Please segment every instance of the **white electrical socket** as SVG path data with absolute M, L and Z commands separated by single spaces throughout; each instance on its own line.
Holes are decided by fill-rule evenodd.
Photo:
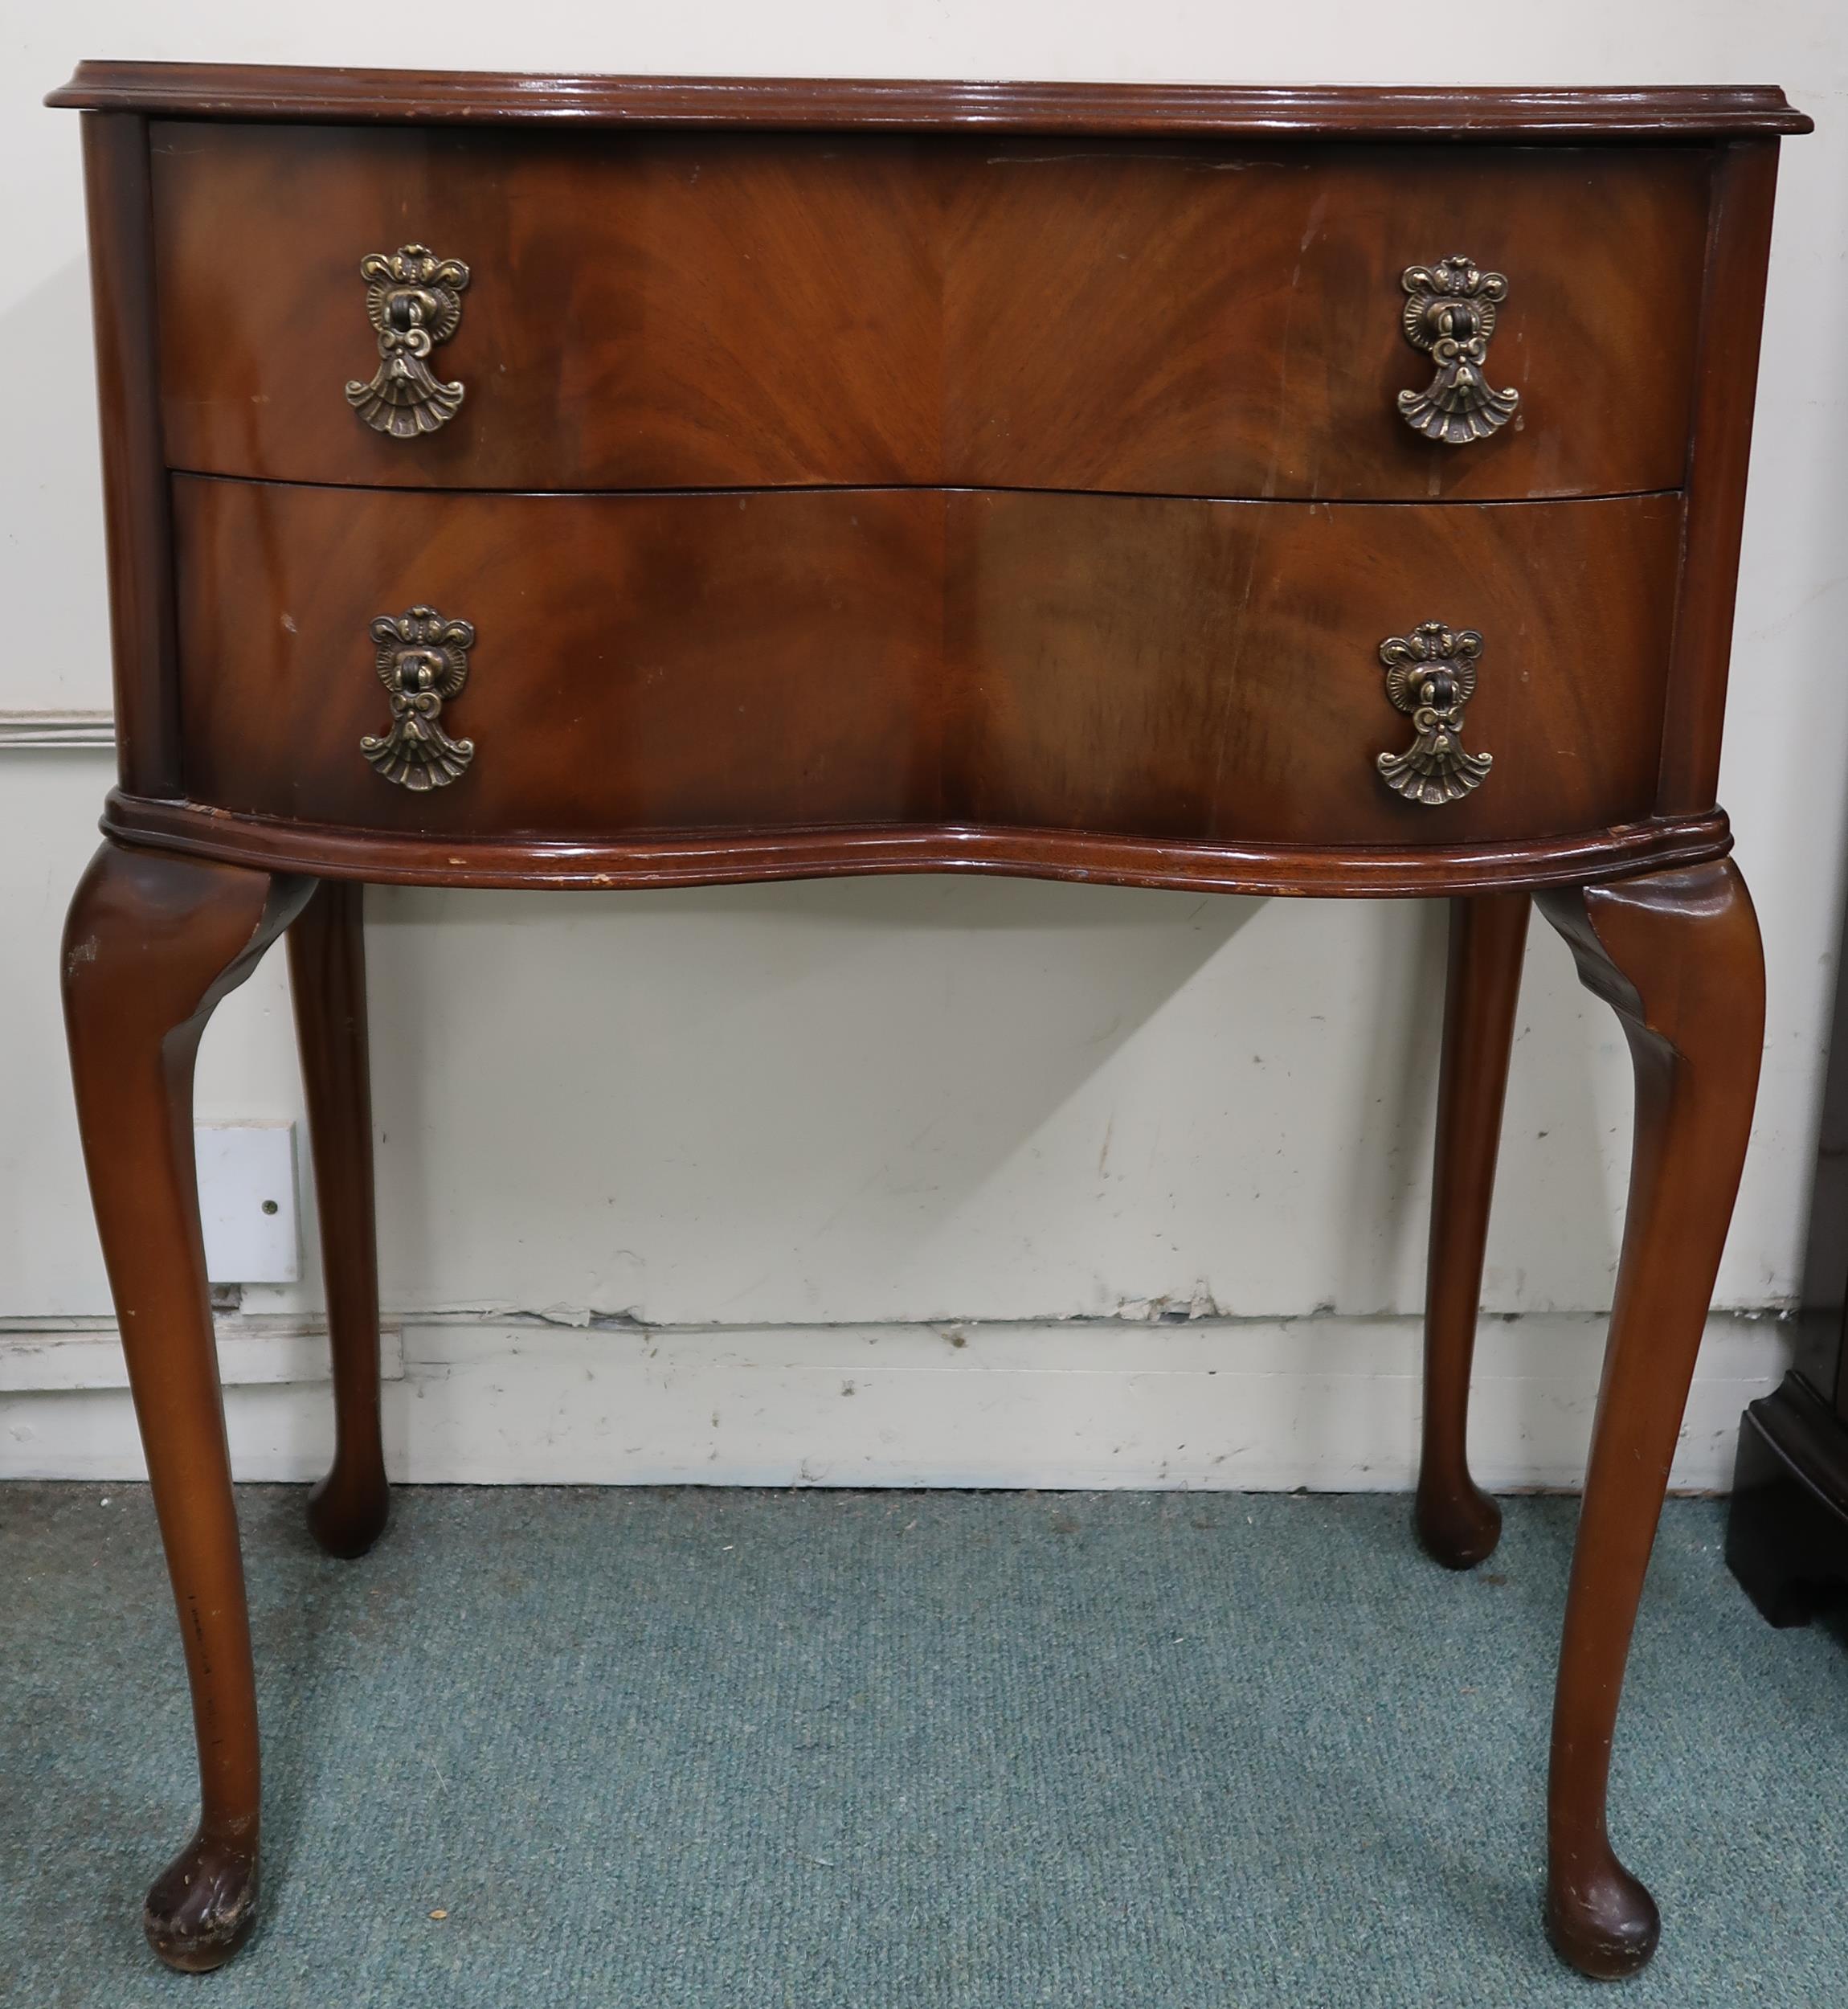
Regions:
M 254 1121 L 194 1125 L 198 1187 L 208 1279 L 215 1283 L 276 1283 L 296 1282 L 301 1271 L 293 1123 Z

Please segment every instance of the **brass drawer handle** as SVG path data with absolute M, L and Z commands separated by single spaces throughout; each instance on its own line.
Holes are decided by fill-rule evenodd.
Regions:
M 371 253 L 361 260 L 360 274 L 367 282 L 366 312 L 378 337 L 379 365 L 370 382 L 350 380 L 345 385 L 346 398 L 367 425 L 394 438 L 407 439 L 436 430 L 453 416 L 466 395 L 461 382 L 441 382 L 428 366 L 431 350 L 453 335 L 461 316 L 460 293 L 469 283 L 469 267 L 456 260 L 438 258 L 422 245 L 411 243 L 390 255 Z
M 452 739 L 440 723 L 443 704 L 460 694 L 468 677 L 468 652 L 474 644 L 475 632 L 468 621 L 446 618 L 432 608 L 417 605 L 398 617 L 380 616 L 370 623 L 370 635 L 377 646 L 376 670 L 390 698 L 391 724 L 382 736 L 362 736 L 359 746 L 366 758 L 384 778 L 417 792 L 447 786 L 465 772 L 475 753 L 472 740 Z
M 1492 389 L 1484 374 L 1487 344 L 1494 330 L 1498 305 L 1507 294 L 1508 281 L 1501 273 L 1480 272 L 1467 257 L 1456 255 L 1433 267 L 1413 266 L 1401 275 L 1407 298 L 1401 318 L 1404 333 L 1413 346 L 1433 356 L 1437 373 L 1423 392 L 1400 391 L 1397 401 L 1400 414 L 1416 431 L 1433 440 L 1454 445 L 1489 436 L 1513 419 L 1520 406 L 1518 391 Z
M 1453 631 L 1439 621 L 1421 624 L 1409 636 L 1391 636 L 1380 644 L 1379 655 L 1387 670 L 1387 693 L 1394 706 L 1413 720 L 1416 735 L 1412 747 L 1402 754 L 1380 753 L 1376 759 L 1377 769 L 1388 787 L 1409 800 L 1434 805 L 1460 800 L 1481 785 L 1492 766 L 1492 755 L 1469 753 L 1461 744 L 1462 714 L 1476 688 L 1483 637 L 1474 630 Z

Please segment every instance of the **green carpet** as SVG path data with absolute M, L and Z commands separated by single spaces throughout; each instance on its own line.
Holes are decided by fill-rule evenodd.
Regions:
M 1574 1503 L 1512 1500 L 1501 1553 L 1474 1577 L 1453 1577 L 1421 1558 L 1397 1497 L 407 1489 L 372 1558 L 335 1564 L 309 1547 L 297 1490 L 250 1487 L 243 1496 L 268 1768 L 264 1923 L 233 1966 L 206 1979 L 157 1970 L 138 1929 L 142 1889 L 194 1818 L 190 1738 L 174 1618 L 144 1489 L 14 1483 L 0 1490 L 0 2000 L 22 2009 L 119 2009 L 190 2002 L 216 2009 L 1490 2009 L 1597 2000 L 1695 2009 L 1839 2004 L 1848 1979 L 1848 1643 L 1828 1626 L 1780 1635 L 1762 1624 L 1722 1567 L 1720 1505 L 1671 1504 L 1650 1583 L 1618 1748 L 1613 1832 L 1662 1905 L 1663 1949 L 1646 1975 L 1603 1996 L 1556 1965 L 1538 1928 L 1545 1729 Z

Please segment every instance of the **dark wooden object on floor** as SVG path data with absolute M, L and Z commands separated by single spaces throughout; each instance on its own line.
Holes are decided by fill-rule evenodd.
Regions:
M 1808 129 L 1775 89 L 1385 92 L 477 77 L 90 63 L 52 101 L 84 110 L 122 771 L 65 947 L 80 1119 L 188 1656 L 203 1781 L 199 1832 L 149 1893 L 149 1935 L 173 1965 L 215 1965 L 254 1915 L 260 1811 L 253 1678 L 190 1160 L 190 1058 L 211 1005 L 288 926 L 333 1328 L 338 1450 L 309 1512 L 324 1546 L 358 1555 L 384 1524 L 361 884 L 644 886 L 864 872 L 971 870 L 1254 893 L 1418 894 L 1453 901 L 1417 1524 L 1433 1555 L 1462 1569 L 1493 1549 L 1497 1512 L 1469 1476 L 1465 1414 L 1491 1184 L 1531 895 L 1625 1024 L 1638 1078 L 1632 1199 L 1562 1647 L 1549 1800 L 1548 1930 L 1582 1972 L 1633 1971 L 1654 1944 L 1655 1907 L 1605 1835 L 1605 1786 L 1626 1651 L 1751 1116 L 1762 1018 L 1758 938 L 1715 794 L 1779 135 Z M 263 284 L 240 278 L 239 251 L 263 240 Z
M 1800 1368 L 1791 1370 L 1776 1390 L 1751 1404 L 1743 1417 L 1724 1552 L 1729 1568 L 1766 1618 L 1778 1627 L 1806 1625 L 1821 1606 L 1848 1597 L 1848 1397 L 1840 1365 L 1826 1398 Z
M 1800 1304 L 1793 1322 L 1794 1364 L 1777 1389 L 1750 1405 L 1742 1418 L 1727 1525 L 1725 1557 L 1733 1573 L 1767 1620 L 1776 1626 L 1805 1626 L 1823 1609 L 1848 1606 L 1848 969 L 1839 960 Z

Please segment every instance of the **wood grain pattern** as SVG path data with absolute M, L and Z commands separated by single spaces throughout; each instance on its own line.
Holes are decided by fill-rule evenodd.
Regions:
M 478 837 L 947 822 L 1204 841 L 1343 845 L 1511 841 L 1636 822 L 1652 812 L 1680 512 L 1673 497 L 1494 507 L 1337 507 L 904 490 L 601 498 L 385 494 L 176 479 L 188 795 L 220 808 L 388 832 Z M 1380 783 L 1374 758 L 1408 742 L 1410 725 L 1387 701 L 1378 643 L 1427 619 L 1480 628 L 1486 646 L 1465 740 L 1498 762 L 1475 796 L 1437 810 L 1403 802 Z M 444 721 L 478 747 L 461 780 L 425 795 L 390 785 L 360 757 L 358 739 L 386 723 L 369 624 L 420 603 L 475 624 L 469 684 Z
M 1696 147 L 1480 151 L 1467 164 L 1444 148 L 1238 149 L 1193 143 L 1073 145 L 767 135 L 575 136 L 158 125 L 152 131 L 166 450 L 176 468 L 266 479 L 415 487 L 582 489 L 895 483 L 1044 487 L 1210 496 L 1519 499 L 1674 489 L 1682 481 L 1709 208 L 1710 150 Z M 414 238 L 472 267 L 460 325 L 436 365 L 468 387 L 460 411 L 438 432 L 407 443 L 372 432 L 347 406 L 341 387 L 374 364 L 358 260 Z M 1492 381 L 1521 391 L 1523 418 L 1498 436 L 1460 450 L 1421 438 L 1399 416 L 1396 391 L 1428 382 L 1432 367 L 1403 338 L 1401 270 L 1462 248 L 1511 281 L 1489 356 Z M 227 248 L 258 214 L 287 255 L 268 260 L 262 286 L 240 284 Z
M 956 201 L 945 265 L 949 480 L 973 484 L 1249 497 L 1526 499 L 1675 488 L 1682 481 L 1708 210 L 1709 158 L 1702 149 L 1479 150 L 1464 162 L 1444 149 L 1052 149 L 1018 141 L 987 146 Z M 1403 337 L 1403 269 L 1460 251 L 1511 282 L 1487 356 L 1490 381 L 1520 391 L 1522 414 L 1503 433 L 1459 449 L 1421 438 L 1399 415 L 1397 391 L 1427 384 L 1431 365 Z
M 1330 87 L 583 76 L 104 61 L 83 61 L 67 84 L 46 98 L 51 106 L 290 122 L 526 124 L 751 127 L 792 129 L 1202 133 L 1317 137 L 1382 137 L 1445 140 L 1678 137 L 1809 132 L 1813 124 L 1772 85 L 1549 88 Z
M 480 835 L 936 820 L 942 816 L 943 498 L 926 492 L 746 493 L 658 498 L 413 495 L 256 486 L 182 477 L 175 481 L 189 794 L 219 807 L 390 831 Z M 475 624 L 468 685 L 444 722 L 478 747 L 468 773 L 450 788 L 422 796 L 386 782 L 360 755 L 358 740 L 388 722 L 368 627 L 421 603 Z
M 83 137 L 108 559 L 115 721 L 120 775 L 125 785 L 147 796 L 169 796 L 178 792 L 181 764 L 166 458 L 161 432 L 147 127 L 139 117 L 92 114 L 84 121 Z
M 161 126 L 152 132 L 160 256 L 164 399 L 173 466 L 262 478 L 414 486 L 581 489 L 917 481 L 940 460 L 939 333 L 926 189 L 903 141 L 870 141 L 845 160 L 821 141 L 716 136 L 697 141 Z M 460 411 L 441 431 L 407 443 L 373 432 L 346 404 L 344 381 L 370 376 L 377 359 L 358 263 L 414 238 L 471 266 L 460 328 L 437 353 L 436 367 L 468 387 Z M 251 215 L 263 215 L 288 253 L 270 262 L 262 287 L 241 287 L 226 261 L 226 243 Z
M 1229 841 L 1257 838 L 1305 845 L 1511 841 L 1629 822 L 1651 812 L 1681 508 L 1670 497 L 1532 505 L 1319 506 L 990 493 L 953 498 L 950 655 L 971 664 L 967 726 L 949 763 L 978 821 Z M 1379 643 L 1433 619 L 1479 630 L 1486 639 L 1479 685 L 1465 714 L 1465 744 L 1494 755 L 1496 768 L 1474 796 L 1436 809 L 1404 802 L 1380 783 L 1375 757 L 1410 743 L 1409 723 L 1387 702 Z
M 1670 813 L 1716 800 L 1754 411 L 1777 163 L 1775 142 L 1739 143 L 1724 149 L 1716 177 L 1696 401 L 1689 447 L 1687 530 L 1662 762 L 1661 800 Z

